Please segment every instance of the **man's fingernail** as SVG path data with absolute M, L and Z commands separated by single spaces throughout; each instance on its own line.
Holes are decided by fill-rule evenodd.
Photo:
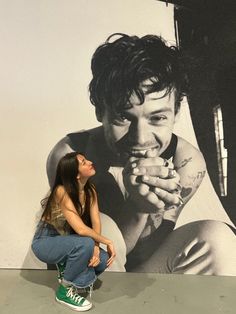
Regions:
M 156 187 L 155 187 L 154 191 L 156 192 L 154 193 L 158 193 L 156 194 L 160 193 L 160 189 Z
M 164 159 L 163 162 L 165 164 L 162 164 L 166 167 L 170 166 L 169 165 L 169 161 L 166 159 Z
M 144 181 L 148 181 L 149 179 L 150 178 L 146 175 L 144 175 L 143 178 Z
M 139 169 L 138 168 L 134 168 L 133 170 L 133 174 L 137 174 L 139 171 Z
M 146 154 L 147 157 L 155 157 L 156 155 L 156 151 L 152 150 L 150 152 L 149 150 Z
M 136 163 L 132 163 L 131 166 L 133 168 L 134 168 L 138 165 Z
M 168 172 L 168 177 L 170 178 L 174 178 L 176 175 L 176 171 L 172 169 L 169 169 Z

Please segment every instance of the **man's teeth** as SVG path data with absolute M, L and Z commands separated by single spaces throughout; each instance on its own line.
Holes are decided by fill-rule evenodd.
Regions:
M 148 150 L 139 150 L 141 151 L 136 151 L 136 153 L 143 154 L 143 155 L 147 153 Z
M 148 153 L 147 152 L 155 150 L 155 147 L 154 149 L 150 149 L 138 150 L 131 150 L 131 155 L 140 156 L 144 156 Z

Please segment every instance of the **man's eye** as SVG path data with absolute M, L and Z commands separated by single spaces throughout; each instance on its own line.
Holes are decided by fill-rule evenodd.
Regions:
M 127 123 L 128 120 L 126 116 L 122 115 L 121 117 L 120 115 L 120 119 L 125 122 L 126 121 Z
M 157 116 L 152 116 L 150 119 L 151 123 L 156 124 L 161 122 L 165 122 L 163 121 L 167 120 L 167 116 L 163 115 L 159 115 Z
M 113 121 L 114 124 L 125 124 L 129 123 L 129 121 L 126 116 L 121 114 L 122 115 L 117 116 Z

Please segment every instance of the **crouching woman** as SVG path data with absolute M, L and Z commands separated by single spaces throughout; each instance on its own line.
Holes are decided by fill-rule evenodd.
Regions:
M 58 277 L 60 285 L 56 292 L 56 300 L 60 303 L 64 304 L 73 309 L 79 311 L 84 311 L 89 310 L 92 306 L 91 300 L 82 297 L 79 293 L 79 288 L 83 288 L 90 287 L 90 291 L 98 275 L 102 273 L 108 266 L 112 264 L 116 254 L 112 241 L 101 235 L 101 225 L 96 192 L 95 187 L 89 182 L 89 178 L 96 173 L 92 162 L 88 160 L 81 154 L 77 152 L 65 154 L 59 162 L 57 168 L 55 182 L 48 197 L 41 202 L 43 209 L 43 213 L 32 242 L 32 249 L 37 258 L 46 263 L 51 264 L 56 264 L 58 269 Z M 99 243 L 106 244 L 107 251 L 100 248 Z

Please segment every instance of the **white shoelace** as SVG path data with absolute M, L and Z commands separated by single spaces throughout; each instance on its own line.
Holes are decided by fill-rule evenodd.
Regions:
M 90 299 L 92 297 L 93 287 L 93 283 L 89 285 L 89 293 Z
M 67 293 L 66 296 L 69 297 L 77 303 L 79 303 L 81 299 L 85 299 L 79 295 L 75 292 L 74 287 L 70 287 L 72 288 L 69 288 Z

